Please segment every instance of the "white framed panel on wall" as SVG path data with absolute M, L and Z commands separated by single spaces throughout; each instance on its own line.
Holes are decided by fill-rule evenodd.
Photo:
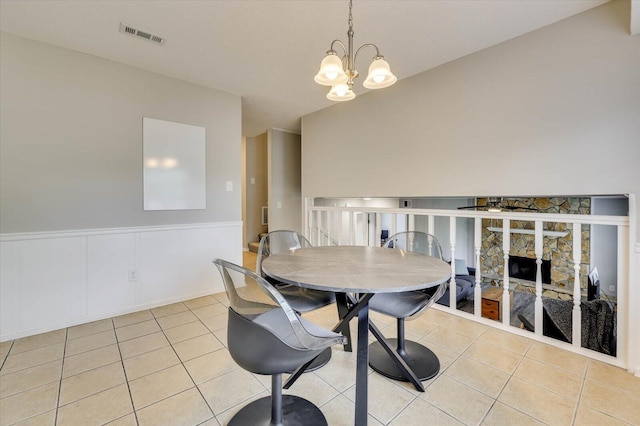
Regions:
M 143 162 L 144 210 L 173 210 L 206 209 L 206 135 L 204 127 L 190 125 L 144 117 L 143 122 Z

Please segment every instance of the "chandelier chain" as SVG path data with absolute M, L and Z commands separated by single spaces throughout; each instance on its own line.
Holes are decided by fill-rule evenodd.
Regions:
M 348 21 L 349 29 L 352 29 L 353 25 L 352 10 L 352 0 L 350 0 L 349 3 L 349 16 Z

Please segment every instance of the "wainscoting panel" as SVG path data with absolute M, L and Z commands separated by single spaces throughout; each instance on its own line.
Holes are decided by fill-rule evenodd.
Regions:
M 123 306 L 129 306 L 134 299 L 136 288 L 139 282 L 128 282 L 128 273 L 137 269 L 136 244 L 136 233 L 126 233 L 124 234 L 98 235 L 88 237 L 88 316 L 93 317 L 107 316 L 112 313 L 121 310 Z
M 140 268 L 139 281 L 136 287 L 135 301 L 138 306 L 148 304 L 158 299 L 163 300 L 173 300 L 178 298 L 180 294 L 193 294 L 183 283 L 181 279 L 184 268 L 183 243 L 180 231 L 175 230 L 142 233 L 138 235 L 139 249 L 139 264 Z M 163 266 L 169 264 L 173 266 L 170 269 Z
M 7 285 L 10 283 L 22 283 L 21 274 L 22 267 L 21 263 L 22 243 L 19 241 L 10 241 L 1 243 L 0 252 L 0 327 L 4 330 L 15 330 L 19 327 L 21 314 L 16 302 L 21 299 L 18 298 L 19 285 Z M 0 335 L 4 334 L 3 331 Z
M 27 330 L 36 330 L 47 324 L 55 325 L 79 321 L 86 316 L 87 309 L 86 300 L 87 293 L 86 282 L 87 269 L 86 254 L 86 238 L 80 237 L 22 241 L 21 272 L 22 282 L 18 291 L 22 327 Z
M 0 236 L 0 341 L 31 335 L 214 293 L 224 291 L 220 276 L 211 261 L 218 257 L 242 264 L 242 222 L 225 222 L 207 224 L 165 226 L 16 234 L 4 234 Z

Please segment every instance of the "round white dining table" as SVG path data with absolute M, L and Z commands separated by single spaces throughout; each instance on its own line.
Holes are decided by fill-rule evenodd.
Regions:
M 351 294 L 356 302 L 333 330 L 339 330 L 351 319 L 358 315 L 355 417 L 355 426 L 367 425 L 368 351 L 368 332 L 370 327 L 368 301 L 376 293 L 389 293 L 419 290 L 438 285 L 448 280 L 451 275 L 451 266 L 445 262 L 434 257 L 404 250 L 361 246 L 328 246 L 297 249 L 269 256 L 262 264 L 263 272 L 268 276 L 276 280 L 306 288 Z M 383 338 L 376 336 L 388 349 L 389 355 L 393 357 L 415 386 L 422 386 L 411 370 L 397 353 L 387 345 Z M 296 380 L 299 375 L 295 373 L 288 381 L 288 387 Z

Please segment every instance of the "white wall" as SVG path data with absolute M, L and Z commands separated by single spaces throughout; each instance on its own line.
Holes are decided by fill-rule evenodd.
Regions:
M 269 230 L 291 230 L 302 233 L 302 209 L 301 186 L 301 135 L 294 133 L 271 128 L 268 132 L 268 187 L 269 209 Z
M 246 212 L 244 218 L 244 240 L 243 247 L 247 247 L 248 242 L 258 242 L 260 234 L 268 231 L 268 226 L 262 224 L 262 207 L 268 206 L 268 157 L 267 152 L 268 142 L 267 133 L 246 139 L 245 147 L 246 147 L 245 161 L 246 169 L 245 177 L 246 183 L 246 188 L 243 199 L 246 206 Z
M 241 102 L 239 97 L 77 52 L 2 33 L 0 71 L 0 111 L 2 122 L 0 133 L 0 233 L 8 233 L 213 222 L 241 220 Z M 142 117 L 148 117 L 206 127 L 206 210 L 143 211 L 142 158 Z M 235 189 L 232 193 L 225 190 L 225 181 L 232 181 Z
M 2 33 L 0 69 L 0 300 L 0 341 L 224 290 L 211 260 L 218 257 L 241 263 L 241 103 L 239 97 L 54 46 Z M 206 127 L 206 209 L 178 211 L 143 211 L 142 152 L 142 117 L 149 117 Z M 128 272 L 138 271 L 138 281 L 128 282 Z M 235 190 L 226 192 L 226 181 L 231 181 Z
M 400 197 L 439 196 L 485 196 L 489 194 L 512 196 L 640 193 L 640 79 L 640 37 L 626 34 L 621 2 L 613 2 L 399 82 L 394 86 L 360 96 L 353 101 L 336 105 L 303 117 L 303 197 L 395 196 Z

